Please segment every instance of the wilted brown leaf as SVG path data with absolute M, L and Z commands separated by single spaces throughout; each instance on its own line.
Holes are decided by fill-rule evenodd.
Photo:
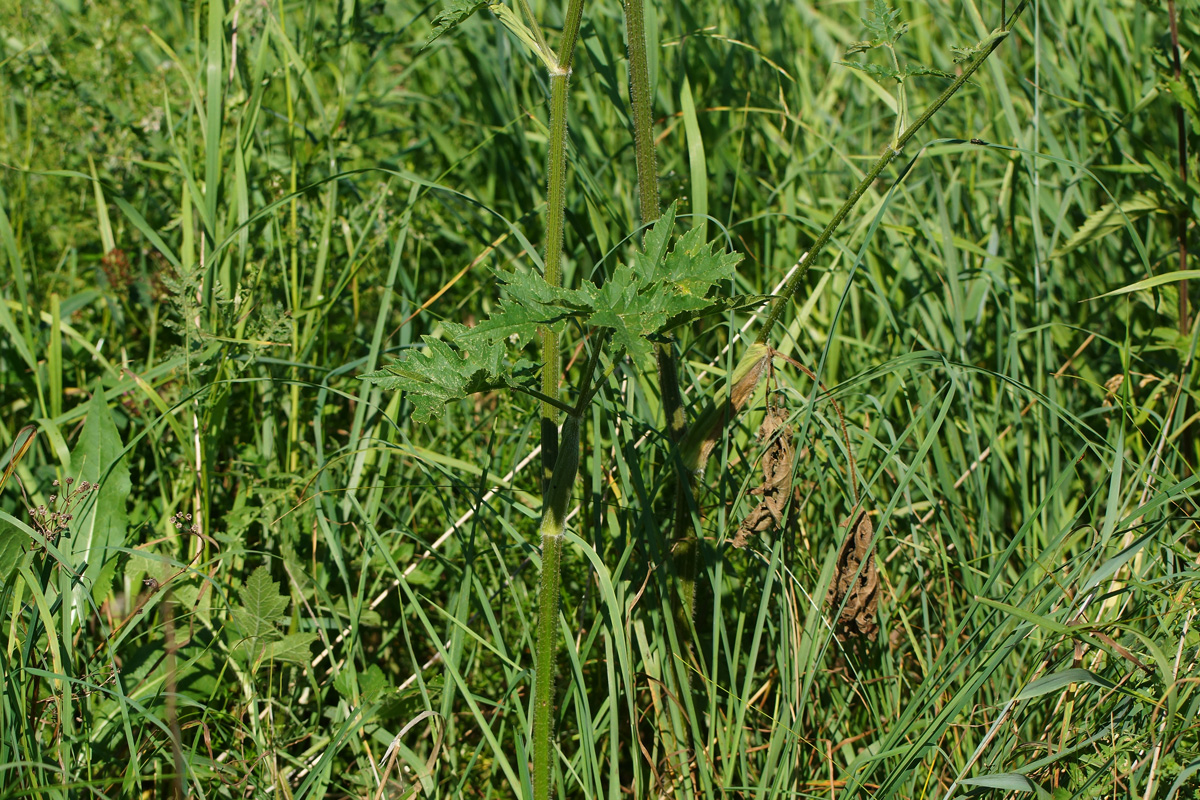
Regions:
M 826 598 L 832 609 L 842 609 L 834 625 L 838 639 L 844 641 L 848 638 L 864 638 L 873 642 L 878 635 L 877 613 L 879 579 L 873 552 L 874 528 L 867 511 L 861 511 L 851 528 L 839 552 L 835 573 Z
M 757 434 L 758 442 L 771 441 L 762 458 L 763 483 L 750 491 L 752 495 L 759 495 L 763 498 L 742 522 L 732 543 L 734 547 L 744 547 L 752 535 L 775 529 L 781 526 L 784 512 L 791 493 L 792 470 L 795 452 L 792 440 L 793 432 L 791 426 L 787 425 L 788 413 L 785 408 L 770 406 Z

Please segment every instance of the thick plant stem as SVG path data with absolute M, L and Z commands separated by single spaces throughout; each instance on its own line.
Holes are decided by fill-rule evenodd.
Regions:
M 657 180 L 655 148 L 652 132 L 652 124 L 650 88 L 644 18 L 644 0 L 625 0 L 624 6 L 628 44 L 632 116 L 638 179 L 640 211 L 643 223 L 648 224 L 658 219 L 661 213 Z
M 556 288 L 563 282 L 561 272 L 567 172 L 566 157 L 568 95 L 570 73 L 582 15 L 582 0 L 570 0 L 565 17 L 560 52 L 551 70 L 550 127 L 550 142 L 547 172 L 548 176 L 547 199 L 548 207 L 544 264 L 544 280 Z M 553 400 L 558 400 L 561 375 L 561 351 L 557 332 L 548 326 L 540 328 L 542 364 L 542 393 Z M 546 492 L 558 453 L 558 410 L 553 403 L 542 402 L 541 407 L 541 435 L 543 474 L 542 487 Z M 544 39 L 538 31 L 538 42 L 545 47 Z M 526 4 L 524 8 L 528 14 L 532 13 Z
M 926 110 L 920 117 L 903 131 L 887 148 L 847 199 L 808 251 L 803 255 L 794 272 L 782 291 L 770 305 L 767 316 L 756 340 L 758 344 L 767 344 L 772 330 L 798 289 L 807 271 L 849 213 L 872 184 L 912 138 L 970 78 L 991 54 L 1008 36 L 1000 36 L 994 40 L 968 64 L 961 74 L 952 83 Z M 1006 32 L 1010 30 L 1027 3 L 1023 0 L 1014 11 L 1006 26 Z
M 548 215 L 544 264 L 544 278 L 547 284 L 557 287 L 562 283 L 561 267 L 565 210 L 567 102 L 569 74 L 561 70 L 551 76 L 550 133 L 550 149 L 548 163 Z M 558 400 L 561 374 L 561 351 L 557 332 L 551 326 L 542 326 L 540 333 L 542 356 L 542 394 Z M 544 401 L 541 405 L 541 425 L 543 480 L 543 492 L 547 489 L 557 457 L 558 447 L 557 434 L 558 408 Z
M 540 331 L 543 364 L 542 393 L 549 400 L 541 402 L 541 429 L 543 472 L 543 515 L 540 528 L 543 553 L 542 573 L 539 590 L 532 740 L 533 786 L 535 800 L 548 800 L 550 795 L 556 651 L 562 544 L 566 515 L 579 462 L 580 446 L 580 412 L 568 415 L 560 434 L 558 427 L 561 369 L 561 353 L 557 331 L 546 325 Z M 570 0 L 564 21 L 560 51 L 550 72 L 550 143 L 548 159 L 548 211 L 544 265 L 544 280 L 555 287 L 562 285 L 562 259 L 567 171 L 566 156 L 569 77 L 582 16 L 582 0 Z M 580 401 L 581 407 L 596 363 L 590 361 Z M 538 32 L 538 44 L 545 49 L 545 41 Z M 529 7 L 524 2 L 523 9 L 532 17 Z
M 542 543 L 542 569 L 539 593 L 539 606 L 537 630 L 537 644 L 533 723 L 533 781 L 535 799 L 549 797 L 551 747 L 553 735 L 554 680 L 561 569 L 562 533 L 552 533 L 543 524 Z
M 653 136 L 647 50 L 644 19 L 644 0 L 624 0 L 630 71 L 630 90 L 641 221 L 645 225 L 656 221 L 661 215 L 660 201 L 656 169 L 656 156 Z M 680 442 L 686 430 L 686 422 L 679 385 L 677 368 L 670 347 L 658 343 L 655 347 L 656 362 L 668 430 L 673 442 Z
M 532 775 L 535 800 L 547 800 L 550 795 L 554 699 L 554 682 L 561 572 L 561 558 L 566 516 L 579 463 L 580 445 L 580 416 L 573 414 L 567 417 L 562 428 L 559 455 L 545 498 L 541 525 L 542 559 L 535 664 L 536 669 L 533 702 Z
M 645 0 L 624 0 L 630 75 L 630 92 L 641 218 L 644 225 L 654 222 L 661 214 L 653 133 L 645 22 Z M 691 627 L 700 542 L 692 528 L 692 518 L 688 499 L 692 482 L 691 474 L 676 474 L 671 543 L 671 558 L 679 581 L 682 597 L 676 610 L 675 619 L 680 639 L 687 640 Z M 677 365 L 670 344 L 655 344 L 655 357 L 662 403 L 670 439 L 677 446 L 687 433 L 687 422 L 680 389 Z

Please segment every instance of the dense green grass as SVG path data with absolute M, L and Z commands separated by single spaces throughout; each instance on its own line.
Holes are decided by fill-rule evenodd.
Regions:
M 482 319 L 496 304 L 490 267 L 532 269 L 544 234 L 547 84 L 544 71 L 486 11 L 422 51 L 436 6 L 393 0 L 368 3 L 12 0 L 0 14 L 0 468 L 0 792 L 3 796 L 392 797 L 505 797 L 526 795 L 541 492 L 536 401 L 498 392 L 449 405 L 437 425 L 414 426 L 407 400 L 355 379 L 451 321 Z M 679 636 L 669 555 L 674 463 L 654 375 L 618 363 L 589 413 L 564 562 L 555 768 L 561 797 L 945 797 L 969 792 L 1099 797 L 1195 797 L 1200 771 L 1196 562 L 1197 314 L 1181 324 L 1176 280 L 1097 300 L 1098 296 L 1180 268 L 1178 225 L 1196 253 L 1198 121 L 1185 116 L 1190 183 L 1179 178 L 1178 109 L 1166 2 L 1064 0 L 1031 4 L 1008 40 L 870 189 L 809 272 L 772 345 L 818 373 L 825 392 L 784 360 L 717 448 L 697 491 L 705 537 L 691 648 Z M 896 87 L 844 66 L 868 3 L 654 3 L 647 5 L 661 193 L 743 255 L 730 294 L 771 294 L 893 136 Z M 572 81 L 564 284 L 603 279 L 635 246 L 639 215 L 621 7 L 588 2 Z M 872 518 L 880 583 L 876 642 L 838 640 L 825 599 L 858 492 Z M 787 405 L 796 434 L 795 503 L 785 530 L 730 547 L 762 474 L 756 431 L 770 396 Z M 901 2 L 901 58 L 954 73 L 954 48 L 974 45 L 1002 21 L 1000 1 Z M 747 310 L 695 325 L 678 337 L 685 400 L 694 414 L 757 331 Z M 1179 3 L 1183 76 L 1194 87 L 1195 4 Z M 946 86 L 943 77 L 912 77 L 906 89 L 913 116 Z M 571 331 L 563 357 L 572 381 L 587 356 Z M 534 4 L 555 41 L 561 7 Z M 38 512 L 70 504 L 70 521 Z M 846 414 L 848 448 L 830 396 Z

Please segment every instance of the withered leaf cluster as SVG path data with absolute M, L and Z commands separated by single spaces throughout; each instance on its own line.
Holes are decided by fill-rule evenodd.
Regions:
M 751 490 L 750 494 L 761 496 L 761 500 L 742 522 L 732 543 L 734 547 L 743 548 L 753 535 L 780 528 L 788 501 L 792 494 L 792 472 L 795 453 L 793 442 L 793 430 L 787 423 L 789 415 L 785 408 L 771 405 L 757 433 L 757 440 L 761 443 L 770 441 L 761 461 L 764 476 L 762 484 Z
M 876 615 L 878 600 L 879 578 L 873 551 L 874 528 L 867 511 L 860 511 L 840 550 L 833 579 L 827 594 L 827 602 L 834 611 L 841 610 L 834 624 L 836 634 L 840 640 L 863 638 L 873 642 L 879 631 Z

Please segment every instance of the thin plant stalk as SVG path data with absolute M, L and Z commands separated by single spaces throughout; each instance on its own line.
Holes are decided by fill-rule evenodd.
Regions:
M 771 304 L 755 342 L 739 361 L 727 385 L 726 397 L 710 400 L 694 426 L 685 435 L 680 446 L 685 469 L 693 475 L 702 472 L 718 436 L 731 419 L 739 413 L 753 392 L 771 358 L 768 344 L 772 330 L 798 290 L 808 270 L 835 232 L 867 190 L 918 131 L 954 96 L 995 50 L 1008 36 L 997 36 L 965 67 L 963 71 L 915 121 L 901 132 L 878 159 L 849 196 L 806 253 L 802 255 L 791 277 Z M 1005 23 L 1004 32 L 1008 34 L 1028 3 L 1022 0 Z
M 1180 179 L 1186 186 L 1188 153 L 1187 146 L 1187 131 L 1183 104 L 1177 103 L 1175 107 L 1178 148 L 1178 163 Z M 1181 57 L 1175 0 L 1168 0 L 1168 16 L 1172 55 L 1172 65 L 1176 81 L 1182 81 Z M 1188 256 L 1187 237 L 1188 205 L 1182 203 L 1178 213 L 1177 228 L 1177 238 L 1179 258 L 1179 268 L 1181 272 L 1186 270 Z M 1190 327 L 1188 317 L 1188 285 L 1186 280 L 1180 280 L 1178 289 L 1179 329 L 1180 333 L 1186 335 Z
M 756 341 L 760 344 L 767 344 L 773 328 L 797 291 L 807 271 L 849 213 L 883 171 L 915 135 L 962 87 L 1002 42 L 1007 39 L 1006 35 L 996 38 L 966 66 L 962 72 L 925 111 L 920 117 L 900 133 L 877 160 L 818 237 L 812 246 L 801 258 L 795 271 L 780 294 L 772 302 Z M 1022 0 L 1007 23 L 1005 29 L 1006 33 L 1011 31 L 1013 25 L 1022 12 L 1028 0 Z
M 568 415 L 560 435 L 558 428 L 561 362 L 558 334 L 551 326 L 543 326 L 540 332 L 543 363 L 541 417 L 543 473 L 543 515 L 540 527 L 543 563 L 539 589 L 532 741 L 534 800 L 548 800 L 550 794 L 555 672 L 562 546 L 566 515 L 579 462 L 579 433 L 581 408 Z M 556 288 L 562 284 L 562 256 L 567 172 L 566 153 L 569 78 L 582 15 L 582 0 L 569 0 L 559 52 L 550 70 L 550 143 L 548 159 L 548 211 L 543 279 Z M 585 382 L 589 381 L 594 361 L 589 363 Z M 581 405 L 588 394 L 586 385 L 580 396 Z M 538 30 L 538 43 L 544 47 L 544 39 Z

